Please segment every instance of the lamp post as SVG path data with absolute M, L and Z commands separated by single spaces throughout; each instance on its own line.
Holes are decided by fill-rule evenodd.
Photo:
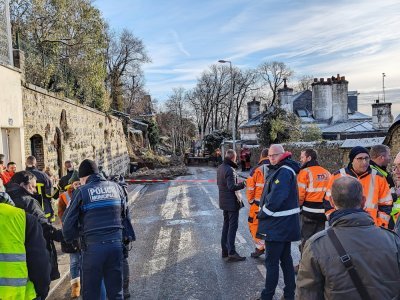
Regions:
M 382 73 L 382 78 L 383 92 L 383 101 L 385 104 L 385 85 L 384 83 L 386 75 L 385 73 Z
M 229 63 L 230 67 L 231 84 L 230 95 L 232 106 L 233 111 L 232 130 L 232 149 L 236 151 L 236 127 L 235 120 L 236 122 L 236 106 L 234 102 L 233 91 L 233 77 L 232 62 L 227 60 L 218 60 L 219 63 Z

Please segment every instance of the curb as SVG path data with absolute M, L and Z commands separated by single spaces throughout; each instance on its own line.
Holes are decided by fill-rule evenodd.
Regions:
M 146 187 L 146 185 L 137 185 L 134 189 L 128 192 L 128 207 L 139 197 L 142 192 Z M 70 274 L 70 271 L 68 267 L 68 270 L 63 274 L 62 275 L 57 283 L 50 290 L 47 297 L 45 298 L 49 299 L 56 291 L 59 287 L 61 285 L 66 281 Z

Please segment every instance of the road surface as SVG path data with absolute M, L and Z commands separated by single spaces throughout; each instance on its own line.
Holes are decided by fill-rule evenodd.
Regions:
M 256 259 L 251 258 L 250 254 L 254 248 L 247 224 L 248 205 L 240 211 L 240 219 L 236 242 L 238 253 L 247 257 L 247 261 L 239 262 L 229 262 L 221 258 L 220 239 L 220 234 L 222 226 L 222 212 L 218 207 L 218 190 L 215 182 L 207 182 L 206 179 L 216 179 L 216 169 L 208 167 L 193 167 L 189 169 L 191 175 L 181 177 L 178 179 L 201 180 L 188 182 L 182 181 L 164 183 L 148 184 L 142 194 L 133 201 L 130 207 L 137 239 L 133 244 L 129 259 L 131 280 L 130 290 L 132 299 L 257 299 L 263 287 L 265 278 L 264 255 Z M 67 280 L 51 298 L 58 299 L 68 299 L 69 284 Z M 292 243 L 292 252 L 294 261 L 298 262 L 299 258 L 298 243 Z M 275 296 L 276 300 L 281 298 L 283 285 L 282 273 Z

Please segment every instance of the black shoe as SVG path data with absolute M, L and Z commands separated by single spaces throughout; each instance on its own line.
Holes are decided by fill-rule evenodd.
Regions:
M 223 258 L 227 258 L 228 256 L 228 252 L 226 251 L 222 251 L 221 256 Z
M 261 256 L 263 254 L 264 254 L 265 249 L 261 250 L 257 248 L 256 248 L 254 252 L 251 253 L 251 257 L 253 258 L 257 258 Z
M 246 260 L 246 257 L 243 257 L 241 256 L 237 253 L 236 253 L 232 255 L 227 256 L 229 257 L 228 260 L 228 261 L 233 262 L 242 261 Z

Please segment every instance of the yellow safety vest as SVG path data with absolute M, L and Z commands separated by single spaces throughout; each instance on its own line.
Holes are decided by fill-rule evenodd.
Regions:
M 0 289 L 0 299 L 5 300 L 21 300 L 19 299 L 31 300 L 36 298 L 36 293 L 33 283 L 29 280 L 26 260 L 25 241 L 25 236 L 26 220 L 25 211 L 7 204 L 0 203 Z

